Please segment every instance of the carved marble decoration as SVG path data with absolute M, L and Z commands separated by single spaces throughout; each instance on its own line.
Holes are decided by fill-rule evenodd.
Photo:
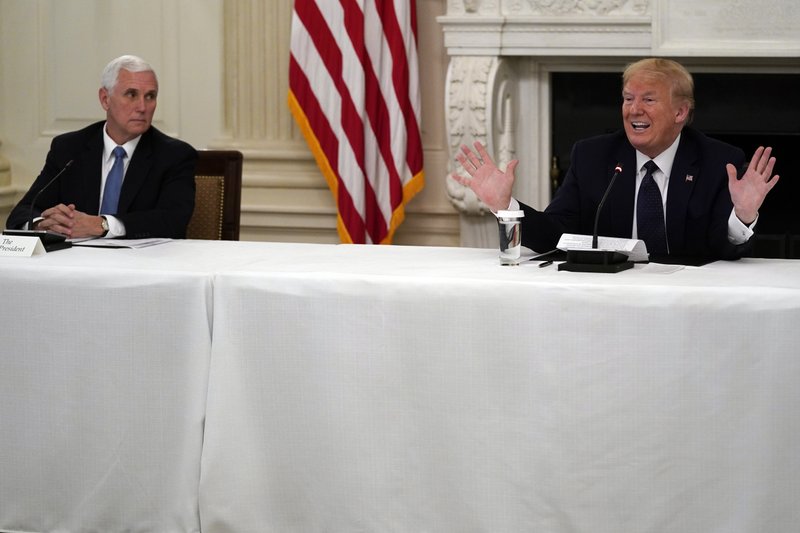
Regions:
M 503 2 L 508 0 L 447 0 L 447 13 L 451 15 L 462 15 L 466 14 L 471 15 L 477 14 L 484 15 L 496 15 L 500 13 L 500 8 Z
M 651 8 L 651 0 L 634 0 L 632 5 L 634 12 L 638 14 L 645 15 L 649 13 Z
M 487 144 L 487 101 L 486 97 L 489 74 L 498 58 L 492 57 L 452 57 L 449 64 L 446 85 L 446 102 L 448 143 L 452 168 L 456 172 L 465 173 L 455 161 L 455 157 L 462 144 L 472 144 L 473 140 Z M 452 204 L 461 212 L 475 215 L 486 213 L 486 207 L 480 202 L 469 188 L 463 186 L 448 176 L 445 181 L 447 195 Z
M 448 141 L 452 170 L 463 175 L 463 170 L 455 161 L 455 156 L 459 151 L 462 144 L 470 146 L 477 140 L 485 145 L 495 161 L 501 168 L 515 157 L 513 109 L 513 76 L 506 60 L 499 57 L 456 57 L 451 59 L 448 71 L 446 90 L 446 100 Z M 484 215 L 490 212 L 487 206 L 478 200 L 472 190 L 458 183 L 448 176 L 446 180 L 446 191 L 451 202 L 463 215 Z
M 494 117 L 491 129 L 495 143 L 493 143 L 495 147 L 496 160 L 503 166 L 516 157 L 514 127 L 514 84 L 507 62 L 501 60 L 495 77 L 497 81 L 495 85 L 496 89 L 493 93 L 492 101 L 495 105 Z
M 470 13 L 476 13 L 480 6 L 480 0 L 464 0 L 463 3 L 465 12 Z
M 506 6 L 508 13 L 525 13 L 562 16 L 567 15 L 615 15 L 628 13 L 643 15 L 649 12 L 651 0 L 511 0 Z

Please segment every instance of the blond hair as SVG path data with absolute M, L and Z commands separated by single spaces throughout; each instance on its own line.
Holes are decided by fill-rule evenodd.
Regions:
M 622 78 L 623 89 L 634 75 L 641 75 L 661 79 L 669 82 L 671 86 L 671 94 L 673 101 L 681 101 L 686 103 L 689 108 L 686 122 L 687 126 L 692 120 L 695 106 L 693 77 L 679 62 L 665 58 L 646 58 L 630 64 L 624 70 Z

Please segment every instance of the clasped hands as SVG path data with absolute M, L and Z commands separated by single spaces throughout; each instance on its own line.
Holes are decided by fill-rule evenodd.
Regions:
M 47 209 L 41 213 L 42 219 L 36 222 L 33 229 L 51 231 L 65 235 L 69 238 L 80 238 L 101 236 L 104 232 L 101 222 L 101 217 L 87 214 L 76 209 L 74 204 L 59 204 L 55 206 Z

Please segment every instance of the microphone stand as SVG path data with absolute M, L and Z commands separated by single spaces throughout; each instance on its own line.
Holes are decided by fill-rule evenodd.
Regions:
M 592 249 L 581 249 L 567 250 L 566 262 L 559 264 L 558 270 L 563 270 L 577 272 L 615 273 L 632 268 L 634 265 L 625 254 L 611 250 L 598 250 L 598 226 L 600 213 L 615 181 L 622 171 L 622 166 L 618 164 L 599 204 L 595 214 L 592 242 Z
M 62 169 L 35 194 L 31 202 L 30 213 L 28 219 L 28 230 L 21 230 L 7 229 L 3 231 L 3 235 L 15 236 L 38 237 L 47 252 L 68 248 L 72 246 L 72 243 L 66 241 L 66 236 L 56 232 L 44 230 L 34 230 L 33 227 L 35 204 L 42 192 L 51 186 L 72 164 L 74 160 L 69 160 Z

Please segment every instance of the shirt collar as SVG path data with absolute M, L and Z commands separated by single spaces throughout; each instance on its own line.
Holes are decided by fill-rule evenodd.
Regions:
M 679 144 L 681 136 L 680 132 L 677 137 L 670 147 L 652 159 L 664 175 L 668 177 L 670 176 L 672 168 Z M 636 153 L 637 167 L 637 173 L 641 170 L 644 164 L 651 159 L 647 156 L 637 150 Z
M 106 125 L 103 126 L 103 140 L 104 144 L 103 157 L 104 161 L 112 157 L 114 148 L 117 146 L 116 142 L 111 139 L 106 130 Z M 121 145 L 126 153 L 129 161 L 138 144 L 141 139 L 141 135 L 140 135 L 122 145 Z

